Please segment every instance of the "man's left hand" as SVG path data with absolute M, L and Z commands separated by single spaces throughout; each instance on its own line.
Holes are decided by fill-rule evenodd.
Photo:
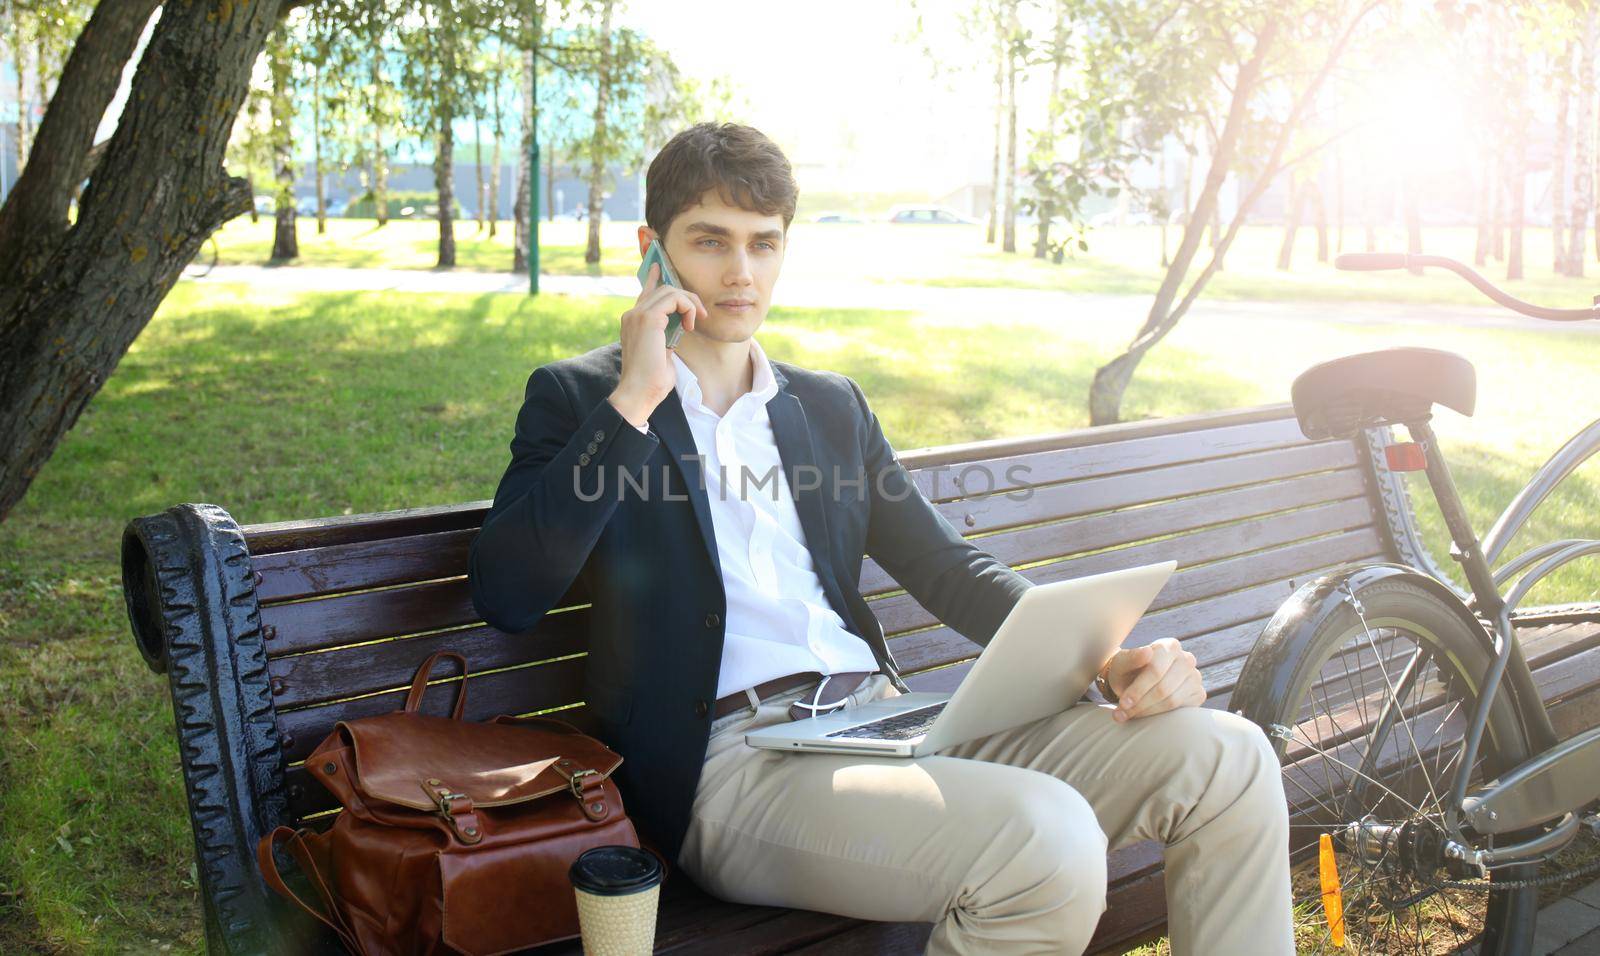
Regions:
M 1195 655 L 1183 649 L 1177 639 L 1163 638 L 1137 648 L 1117 650 L 1105 667 L 1107 682 L 1119 698 L 1113 718 L 1119 721 L 1148 716 L 1185 706 L 1198 706 L 1207 699 Z

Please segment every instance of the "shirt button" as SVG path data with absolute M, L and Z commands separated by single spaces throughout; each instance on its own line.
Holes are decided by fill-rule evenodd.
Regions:
M 708 703 L 703 699 L 695 700 L 694 707 L 694 712 L 696 717 L 705 717 L 709 711 Z
M 604 436 L 603 430 L 596 430 L 593 437 L 596 442 L 603 440 Z
M 719 615 L 714 612 L 706 614 L 705 621 L 705 626 L 709 629 L 717 627 L 720 621 Z

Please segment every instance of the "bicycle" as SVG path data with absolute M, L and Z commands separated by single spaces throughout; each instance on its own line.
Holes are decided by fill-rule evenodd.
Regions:
M 1304 584 L 1277 610 L 1243 664 L 1232 707 L 1264 728 L 1279 758 L 1292 815 L 1290 849 L 1296 864 L 1297 935 L 1310 951 L 1332 951 L 1353 943 L 1369 952 L 1454 952 L 1477 944 L 1482 955 L 1529 952 L 1537 914 L 1537 887 L 1600 870 L 1600 861 L 1566 872 L 1538 874 L 1541 865 L 1575 839 L 1600 791 L 1600 727 L 1560 741 L 1534 681 L 1513 625 L 1513 613 L 1534 584 L 1573 560 L 1600 553 L 1600 540 L 1569 539 L 1536 546 L 1491 572 L 1507 545 L 1559 483 L 1600 449 L 1600 419 L 1578 432 L 1540 468 L 1479 542 L 1467 518 L 1429 420 L 1436 403 L 1470 416 L 1476 399 L 1476 370 L 1463 356 L 1434 349 L 1396 348 L 1349 356 L 1316 365 L 1297 377 L 1290 391 L 1301 430 L 1309 439 L 1353 437 L 1362 428 L 1405 425 L 1411 440 L 1385 449 L 1392 471 L 1425 471 L 1471 593 L 1421 569 L 1394 562 L 1344 566 Z M 1513 298 L 1461 263 L 1437 256 L 1365 253 L 1339 256 L 1336 268 L 1361 271 L 1439 266 L 1457 273 L 1500 304 L 1536 318 L 1570 322 L 1600 318 L 1600 296 L 1591 309 L 1549 309 Z
M 220 248 L 214 235 L 207 237 L 204 245 L 185 267 L 184 274 L 191 278 L 200 278 L 209 274 L 218 263 L 220 256 Z

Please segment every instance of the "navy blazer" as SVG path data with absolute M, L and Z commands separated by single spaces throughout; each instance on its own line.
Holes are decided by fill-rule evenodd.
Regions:
M 510 446 L 512 458 L 469 554 L 469 585 L 474 607 L 486 623 L 513 634 L 531 629 L 575 585 L 590 601 L 584 698 L 603 738 L 625 758 L 616 778 L 631 816 L 642 833 L 673 862 L 681 846 L 706 749 L 722 654 L 725 596 L 700 457 L 676 390 L 649 415 L 651 434 L 640 433 L 606 399 L 620 381 L 622 345 L 618 342 L 536 368 L 529 377 Z M 1031 582 L 964 538 L 921 494 L 895 455 L 856 382 L 844 375 L 772 361 L 778 390 L 766 406 L 811 557 L 825 594 L 850 631 L 865 640 L 897 688 L 906 690 L 879 623 L 857 588 L 865 552 L 937 618 L 977 644 L 985 645 Z

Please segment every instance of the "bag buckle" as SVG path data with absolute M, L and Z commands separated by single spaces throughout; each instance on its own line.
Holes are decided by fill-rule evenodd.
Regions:
M 423 786 L 437 808 L 442 819 L 459 840 L 468 844 L 475 844 L 481 840 L 482 836 L 470 797 L 465 793 L 453 791 L 435 778 L 426 781 Z M 458 801 L 465 801 L 465 809 L 457 810 L 454 805 Z
M 567 780 L 569 790 L 578 802 L 586 817 L 592 821 L 597 821 L 606 816 L 608 809 L 606 802 L 596 794 L 594 799 L 584 793 L 584 786 L 589 777 L 596 778 L 596 783 L 603 781 L 604 775 L 594 769 L 584 768 L 574 769 L 574 761 L 569 758 L 562 758 L 553 765 L 557 772 Z

